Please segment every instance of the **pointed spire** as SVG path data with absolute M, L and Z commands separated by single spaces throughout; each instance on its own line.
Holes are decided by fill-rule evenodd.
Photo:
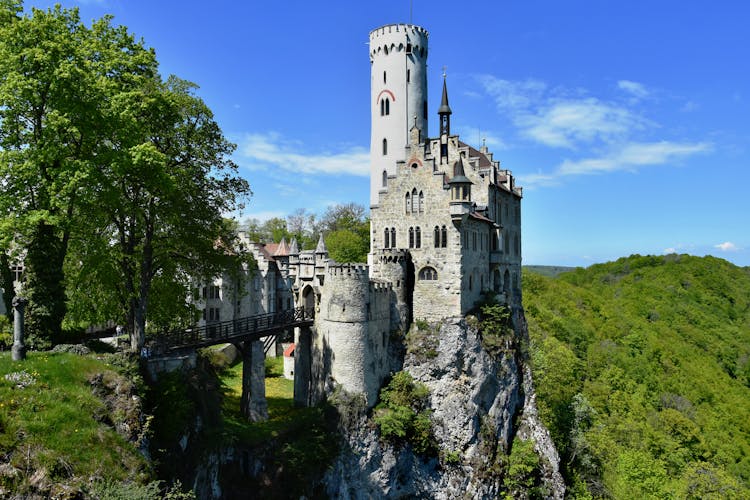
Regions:
M 446 73 L 443 74 L 444 80 L 443 84 L 442 97 L 441 104 L 438 110 L 438 115 L 444 115 L 444 114 L 448 115 L 453 114 L 451 110 L 448 103 L 448 97 L 446 79 Z
M 293 237 L 291 243 L 290 242 L 289 253 L 291 255 L 297 255 L 299 254 L 299 250 L 297 241 L 295 237 Z
M 464 183 L 472 184 L 471 180 L 466 177 L 462 159 L 459 155 L 458 161 L 454 165 L 453 176 L 448 183 L 451 184 L 466 184 Z
M 317 254 L 328 254 L 327 249 L 324 240 L 323 236 L 321 233 L 315 252 Z
M 284 237 L 282 237 L 282 239 L 277 248 L 275 254 L 274 252 L 274 256 L 288 256 L 289 254 L 289 248 Z

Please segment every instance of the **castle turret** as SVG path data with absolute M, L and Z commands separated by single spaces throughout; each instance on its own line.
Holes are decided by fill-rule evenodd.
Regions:
M 423 137 L 428 137 L 427 92 L 427 78 L 426 65 L 428 46 L 428 34 L 425 29 L 411 24 L 393 24 L 380 27 L 371 32 L 369 45 L 371 66 L 371 184 L 370 201 L 372 205 L 378 204 L 378 193 L 385 185 L 388 176 L 396 173 L 396 161 L 404 159 L 404 151 L 409 142 L 409 131 L 414 125 L 420 130 Z

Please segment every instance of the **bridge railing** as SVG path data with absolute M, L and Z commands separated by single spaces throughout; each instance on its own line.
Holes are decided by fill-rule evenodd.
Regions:
M 160 354 L 172 348 L 218 344 L 231 341 L 252 334 L 258 334 L 261 338 L 264 332 L 270 332 L 288 327 L 314 319 L 314 311 L 309 311 L 302 307 L 293 309 L 224 321 L 193 327 L 183 330 L 168 332 L 155 336 L 147 349 L 147 355 Z

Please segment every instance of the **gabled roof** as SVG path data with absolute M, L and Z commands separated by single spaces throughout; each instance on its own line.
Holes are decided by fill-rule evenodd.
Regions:
M 465 147 L 469 149 L 469 158 L 479 158 L 479 168 L 487 168 L 492 167 L 493 164 L 486 155 L 486 154 L 459 140 L 459 147 Z
M 324 239 L 322 233 L 319 238 L 319 241 L 316 248 L 315 253 L 318 254 L 327 254 L 327 250 Z

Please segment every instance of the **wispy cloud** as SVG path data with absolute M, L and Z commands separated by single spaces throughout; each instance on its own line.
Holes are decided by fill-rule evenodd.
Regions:
M 635 142 L 620 144 L 612 148 L 609 153 L 600 156 L 573 160 L 566 159 L 554 170 L 549 173 L 539 172 L 534 174 L 519 176 L 526 187 L 557 185 L 562 177 L 577 175 L 599 174 L 617 171 L 636 171 L 641 167 L 653 166 L 679 162 L 684 158 L 712 150 L 712 145 L 706 142 L 696 143 L 680 143 L 664 141 L 650 143 L 639 143 Z
M 342 147 L 340 151 L 331 151 L 315 152 L 300 142 L 288 139 L 275 132 L 260 134 L 247 134 L 239 140 L 236 162 L 242 166 L 252 170 L 266 169 L 273 167 L 289 172 L 309 174 L 315 174 L 369 176 L 369 167 L 370 157 L 367 149 L 360 147 Z
M 722 243 L 714 245 L 714 248 L 716 248 L 724 252 L 733 252 L 741 250 L 741 248 L 729 241 L 727 241 Z
M 650 91 L 642 84 L 634 81 L 626 80 L 621 80 L 617 82 L 618 88 L 623 91 L 629 94 L 636 99 L 644 99 L 650 95 Z

